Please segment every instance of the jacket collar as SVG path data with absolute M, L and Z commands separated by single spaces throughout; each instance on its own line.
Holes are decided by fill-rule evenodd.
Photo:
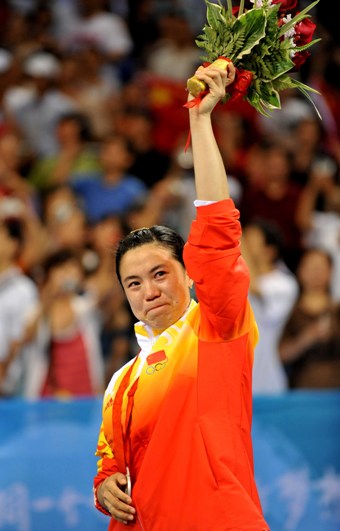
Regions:
M 140 355 L 142 357 L 148 355 L 152 349 L 153 346 L 162 333 L 166 332 L 155 329 L 153 329 L 148 325 L 140 321 L 134 324 L 135 333 L 138 344 L 141 350 Z M 170 326 L 176 326 L 179 322 L 183 322 L 188 314 L 191 310 L 197 303 L 192 299 L 187 309 L 180 319 L 175 323 Z

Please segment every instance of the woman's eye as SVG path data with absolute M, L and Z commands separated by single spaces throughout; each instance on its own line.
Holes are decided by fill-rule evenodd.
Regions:
M 158 271 L 155 275 L 156 278 L 158 278 L 162 277 L 166 274 L 165 271 Z
M 134 287 L 139 286 L 139 282 L 137 281 L 133 281 L 128 284 L 128 288 L 130 288 Z

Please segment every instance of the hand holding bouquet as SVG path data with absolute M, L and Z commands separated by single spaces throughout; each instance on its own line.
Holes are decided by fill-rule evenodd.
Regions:
M 204 49 L 206 54 L 203 58 L 206 62 L 222 69 L 226 68 L 228 60 L 233 62 L 236 68 L 236 80 L 227 90 L 224 101 L 233 101 L 241 96 L 259 112 L 269 117 L 269 110 L 281 108 L 280 91 L 289 88 L 297 88 L 315 105 L 309 93 L 318 93 L 317 91 L 294 78 L 289 74 L 299 69 L 310 54 L 308 49 L 321 39 L 312 39 L 316 26 L 310 19 L 309 11 L 317 4 L 319 0 L 313 2 L 299 13 L 291 14 L 296 8 L 297 0 L 249 0 L 254 5 L 249 9 L 244 11 L 244 0 L 236 7 L 232 7 L 232 0 L 227 0 L 227 8 L 223 7 L 220 1 L 217 5 L 206 0 L 207 8 L 207 21 L 196 41 L 198 47 Z M 187 81 L 187 89 L 196 98 L 190 102 L 190 106 L 197 104 L 208 88 L 194 76 Z

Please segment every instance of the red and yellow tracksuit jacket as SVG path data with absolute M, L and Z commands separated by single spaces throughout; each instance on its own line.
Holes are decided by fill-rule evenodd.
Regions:
M 132 497 L 137 515 L 134 523 L 127 525 L 136 530 L 155 531 L 264 531 L 270 530 L 263 517 L 254 477 L 251 435 L 252 401 L 251 380 L 253 353 L 258 337 L 257 327 L 247 298 L 249 285 L 249 272 L 240 253 L 241 230 L 238 211 L 230 198 L 223 201 L 198 208 L 184 252 L 185 263 L 189 276 L 194 280 L 198 303 L 192 301 L 186 313 L 181 319 L 159 335 L 141 323 L 137 323 L 136 332 L 142 352 L 115 374 L 105 393 L 103 405 L 103 418 L 96 455 L 100 457 L 94 489 L 107 477 L 119 469 L 118 451 L 113 424 L 113 406 L 119 387 L 128 371 L 130 375 L 121 399 L 120 418 L 125 445 L 124 449 L 132 480 Z M 108 530 L 125 530 L 127 526 L 111 519 Z M 105 511 L 96 500 L 97 509 Z

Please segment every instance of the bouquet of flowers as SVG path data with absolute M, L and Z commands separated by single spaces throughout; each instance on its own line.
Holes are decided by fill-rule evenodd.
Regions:
M 310 54 L 308 49 L 321 39 L 312 39 L 316 27 L 308 13 L 320 0 L 315 1 L 300 12 L 294 13 L 298 0 L 249 0 L 254 5 L 248 10 L 244 10 L 244 0 L 240 0 L 238 7 L 232 7 L 232 0 L 227 0 L 227 5 L 225 9 L 219 0 L 217 4 L 207 1 L 207 21 L 196 41 L 198 47 L 204 49 L 206 55 L 201 59 L 219 68 L 226 68 L 228 59 L 236 66 L 236 77 L 234 82 L 228 89 L 224 101 L 233 101 L 241 96 L 260 113 L 268 117 L 270 109 L 281 109 L 280 91 L 289 88 L 296 88 L 311 101 L 320 117 L 309 92 L 319 93 L 315 90 L 289 74 L 298 70 Z M 196 105 L 208 87 L 194 76 L 187 81 L 187 89 L 195 98 L 192 102 Z

